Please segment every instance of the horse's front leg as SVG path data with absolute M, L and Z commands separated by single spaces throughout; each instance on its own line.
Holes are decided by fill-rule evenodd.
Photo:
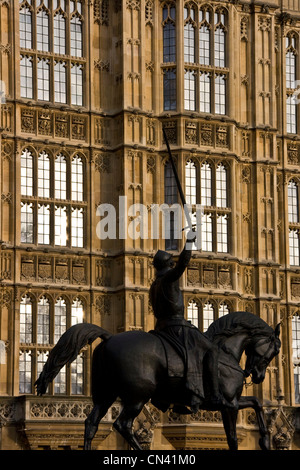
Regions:
M 239 402 L 239 409 L 252 408 L 255 410 L 256 415 L 259 428 L 260 437 L 259 442 L 260 448 L 263 450 L 270 450 L 270 440 L 268 431 L 265 422 L 263 409 L 261 404 L 257 397 L 253 396 L 247 397 L 240 397 Z
M 236 429 L 237 415 L 238 411 L 236 409 L 228 408 L 224 408 L 221 412 L 222 416 L 224 429 L 226 434 L 229 450 L 235 451 L 238 450 L 238 443 Z

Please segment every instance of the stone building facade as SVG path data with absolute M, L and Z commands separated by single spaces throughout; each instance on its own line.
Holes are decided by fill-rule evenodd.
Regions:
M 45 397 L 35 397 L 33 384 L 51 348 L 65 329 L 80 320 L 101 325 L 113 333 L 137 329 L 150 330 L 155 325 L 148 294 L 153 275 L 152 258 L 157 249 L 168 249 L 178 255 L 184 240 L 167 237 L 99 236 L 106 203 L 116 208 L 117 235 L 134 221 L 136 213 L 124 213 L 122 202 L 145 205 L 150 219 L 152 205 L 178 202 L 161 129 L 164 125 L 189 204 L 204 206 L 202 246 L 196 251 L 182 281 L 187 317 L 204 330 L 213 319 L 230 311 L 248 310 L 274 326 L 281 321 L 282 350 L 267 369 L 266 379 L 260 387 L 247 383 L 243 393 L 258 396 L 264 404 L 273 449 L 299 449 L 300 321 L 300 217 L 300 107 L 296 91 L 300 80 L 300 0 L 247 1 L 151 0 L 0 0 L 1 160 L 0 197 L 0 449 L 80 449 L 83 445 L 83 422 L 91 408 L 90 389 L 91 348 L 86 348 L 71 367 L 61 372 Z M 170 412 L 163 414 L 147 404 L 135 427 L 146 449 L 227 449 L 220 413 L 202 412 L 184 418 Z M 127 448 L 123 440 L 111 428 L 120 406 L 117 402 L 102 422 L 93 445 L 99 449 Z M 238 436 L 240 449 L 258 449 L 258 428 L 253 410 L 239 411 Z

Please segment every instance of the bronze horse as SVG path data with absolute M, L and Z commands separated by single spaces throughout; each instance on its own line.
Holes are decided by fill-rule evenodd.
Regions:
M 116 399 L 121 398 L 123 409 L 114 423 L 115 428 L 136 451 L 142 449 L 133 431 L 133 422 L 149 399 L 156 406 L 164 412 L 172 405 L 184 406 L 183 384 L 179 381 L 175 386 L 170 383 L 167 372 L 167 360 L 163 343 L 156 335 L 141 331 L 131 331 L 113 335 L 102 328 L 87 322 L 70 327 L 62 336 L 52 350 L 36 383 L 37 392 L 40 396 L 45 393 L 48 385 L 55 377 L 64 365 L 73 361 L 84 346 L 99 338 L 103 340 L 94 350 L 92 368 L 92 395 L 94 407 L 85 422 L 84 450 L 91 450 L 91 443 L 96 433 L 100 422 Z M 236 426 L 238 410 L 246 408 L 254 408 L 257 417 L 260 435 L 259 446 L 264 450 L 268 450 L 270 445 L 261 404 L 256 397 L 241 397 L 246 376 L 251 375 L 253 383 L 258 384 L 264 380 L 266 369 L 270 362 L 279 352 L 281 345 L 279 337 L 280 325 L 278 324 L 274 330 L 258 317 L 248 312 L 235 312 L 224 316 L 212 323 L 205 334 L 219 349 L 219 377 L 220 389 L 230 406 L 220 409 L 230 451 L 238 449 Z M 239 366 L 243 352 L 247 355 L 245 371 Z M 200 405 L 201 409 L 214 409 L 206 399 Z M 204 367 L 204 388 L 208 392 L 209 380 L 206 380 Z

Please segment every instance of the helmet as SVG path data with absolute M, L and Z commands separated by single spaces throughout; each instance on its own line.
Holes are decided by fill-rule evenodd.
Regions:
M 172 254 L 171 254 L 165 251 L 159 250 L 158 251 L 155 255 L 153 260 L 153 264 L 154 266 L 158 271 L 164 269 L 167 265 L 168 261 L 172 258 Z

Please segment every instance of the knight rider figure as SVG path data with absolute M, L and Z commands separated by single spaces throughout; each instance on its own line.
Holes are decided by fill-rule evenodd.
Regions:
M 179 286 L 179 280 L 189 263 L 192 251 L 185 246 L 175 266 L 173 260 L 172 254 L 159 250 L 154 257 L 153 263 L 156 270 L 156 277 L 150 288 L 150 300 L 156 319 L 155 332 L 161 334 L 179 349 L 183 350 L 182 356 L 185 357 L 185 372 L 186 382 L 185 386 L 189 396 L 188 403 L 190 410 L 182 406 L 175 406 L 173 410 L 181 413 L 196 412 L 205 399 L 203 381 L 203 364 L 205 360 L 205 376 L 210 382 L 210 403 L 213 407 L 218 408 L 229 405 L 219 391 L 218 370 L 218 350 L 200 330 L 184 319 L 184 305 L 183 296 Z

